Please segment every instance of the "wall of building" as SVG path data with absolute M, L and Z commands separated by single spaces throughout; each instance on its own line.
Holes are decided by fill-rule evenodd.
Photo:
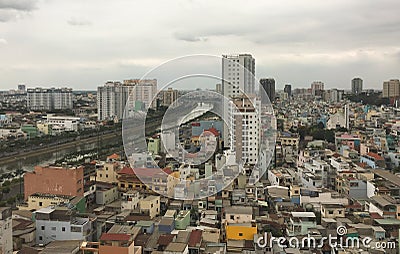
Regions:
M 36 166 L 34 171 L 25 173 L 24 178 L 24 194 L 26 199 L 31 195 L 35 193 L 43 193 L 57 195 L 79 196 L 83 196 L 84 192 L 83 183 L 83 167 L 72 168 L 52 167 L 46 167 Z

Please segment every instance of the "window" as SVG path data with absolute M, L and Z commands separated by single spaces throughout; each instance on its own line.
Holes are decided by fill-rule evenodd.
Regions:
M 41 202 L 39 202 L 39 206 L 43 206 L 43 203 Z
M 238 233 L 239 236 L 243 236 L 243 233 Z
M 230 219 L 233 220 L 234 220 L 234 215 L 230 215 Z
M 331 216 L 334 212 L 332 210 L 329 210 L 328 212 Z
M 62 232 L 65 232 L 65 227 L 62 227 Z
M 39 240 L 42 241 L 43 239 L 43 237 L 41 236 L 39 236 Z
M 342 214 L 342 211 L 340 210 L 337 212 L 340 214 Z
M 41 230 L 45 230 L 45 226 L 41 226 Z
M 56 227 L 52 227 L 51 229 L 52 231 L 56 231 Z

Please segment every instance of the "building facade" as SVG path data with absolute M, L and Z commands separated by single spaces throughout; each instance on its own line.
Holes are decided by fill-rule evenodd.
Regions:
M 11 208 L 7 207 L 0 207 L 0 253 L 5 254 L 12 254 L 13 252 L 13 247 L 12 228 L 12 215 Z
M 109 81 L 103 86 L 99 86 L 97 90 L 97 97 L 98 119 L 99 121 L 109 119 L 123 119 L 126 105 L 130 109 L 143 109 L 147 107 L 152 108 L 156 108 L 156 102 L 155 97 L 157 93 L 157 79 L 144 80 L 136 79 L 132 79 L 130 80 L 124 80 L 124 82 L 114 81 Z M 128 101 L 130 105 L 127 105 Z
M 382 97 L 385 98 L 395 98 L 400 97 L 400 81 L 397 79 L 392 79 L 388 81 L 385 81 L 383 84 L 383 92 Z
M 78 196 L 84 196 L 84 166 L 76 167 L 72 167 L 36 166 L 33 172 L 26 172 L 24 176 L 24 191 L 25 199 L 28 199 L 29 196 L 36 193 L 41 193 L 57 195 Z
M 71 88 L 28 88 L 27 91 L 27 105 L 28 109 L 42 111 L 61 110 L 73 109 L 73 94 Z
M 275 91 L 275 79 L 271 78 L 262 78 L 264 79 L 260 79 L 260 88 L 263 88 L 265 92 L 266 93 L 261 93 L 260 91 L 261 97 L 261 103 L 264 104 L 268 104 L 268 102 L 273 102 L 275 99 L 276 94 Z M 268 101 L 266 97 L 265 99 L 265 94 L 268 96 L 269 100 Z
M 352 78 L 351 84 L 351 88 L 352 94 L 360 94 L 362 92 L 363 88 L 363 80 L 360 78 L 354 78 L 353 80 Z

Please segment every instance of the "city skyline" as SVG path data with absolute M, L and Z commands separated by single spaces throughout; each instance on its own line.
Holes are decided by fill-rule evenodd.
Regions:
M 0 65 L 0 90 L 14 89 L 21 82 L 30 87 L 68 86 L 78 90 L 94 90 L 108 80 L 120 80 L 132 78 L 139 78 L 152 68 L 170 59 L 190 54 L 208 54 L 220 56 L 224 54 L 251 53 L 256 60 L 256 78 L 274 77 L 279 91 L 289 82 L 293 88 L 310 86 L 313 81 L 322 80 L 327 88 L 350 89 L 353 77 L 361 77 L 364 81 L 364 89 L 381 88 L 384 81 L 397 78 L 400 59 L 399 35 L 400 19 L 396 12 L 400 6 L 399 1 L 389 0 L 382 2 L 357 0 L 350 3 L 342 1 L 329 2 L 307 1 L 275 3 L 254 2 L 250 5 L 237 1 L 229 5 L 218 2 L 189 1 L 157 2 L 158 9 L 149 3 L 136 3 L 123 0 L 112 2 L 87 1 L 21 0 L 0 0 L 0 52 L 3 60 Z M 220 18 L 227 15 L 235 18 Z

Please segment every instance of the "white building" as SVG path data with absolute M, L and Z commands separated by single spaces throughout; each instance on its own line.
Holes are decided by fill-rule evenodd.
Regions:
M 248 95 L 255 94 L 255 59 L 249 54 L 240 54 L 238 55 L 222 55 L 222 95 L 227 98 L 234 98 L 242 95 L 241 91 Z M 225 147 L 228 147 L 228 127 L 224 124 L 223 138 Z M 225 108 L 224 113 L 224 119 L 228 118 L 227 108 Z
M 240 90 L 248 94 L 255 94 L 255 81 L 254 77 L 255 71 L 255 59 L 249 54 L 240 54 L 238 55 L 223 55 L 222 62 L 222 91 L 224 96 L 233 98 L 240 95 Z
M 250 164 L 255 164 L 258 159 L 260 136 L 260 120 L 256 111 L 260 112 L 261 108 L 261 102 L 255 98 L 251 99 L 245 96 L 241 97 L 235 98 L 229 106 L 228 119 L 230 122 L 230 129 L 228 135 L 228 146 L 231 150 L 236 152 L 236 162 L 242 161 Z
M 156 107 L 156 102 L 155 97 L 157 93 L 157 79 L 145 80 L 133 79 L 131 80 L 126 80 L 122 83 L 117 81 L 109 81 L 103 86 L 98 86 L 97 96 L 98 120 L 112 119 L 116 118 L 121 120 L 124 116 L 125 107 L 128 101 L 129 102 L 128 109 L 142 109 L 147 107 L 154 108 Z M 143 105 L 139 106 L 141 102 Z
M 28 109 L 33 110 L 48 110 L 46 111 L 55 110 L 65 110 L 73 108 L 73 94 L 71 88 L 31 88 L 27 90 L 27 105 Z
M 79 117 L 61 116 L 56 116 L 52 114 L 48 114 L 45 119 L 44 122 L 53 127 L 56 126 L 60 127 L 65 131 L 78 131 L 79 129 L 80 119 Z
M 11 208 L 5 207 L 0 207 L 0 253 L 5 254 L 12 254 L 13 252 L 12 228 L 12 215 Z

